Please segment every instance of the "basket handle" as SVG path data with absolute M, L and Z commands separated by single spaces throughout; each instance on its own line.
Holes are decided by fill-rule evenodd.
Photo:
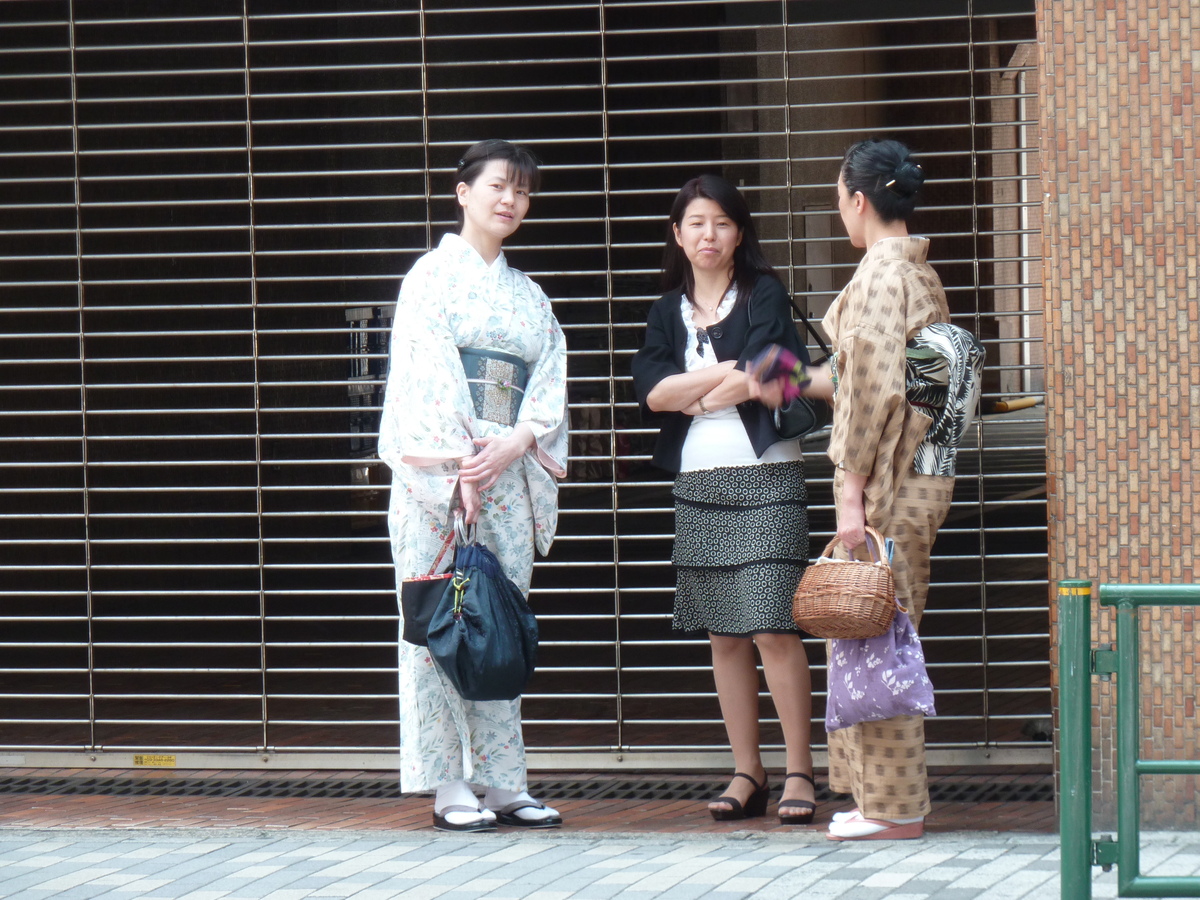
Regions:
M 881 565 L 889 565 L 882 558 L 884 542 L 882 535 L 873 526 L 865 525 L 865 542 L 874 564 Z M 826 547 L 822 555 L 830 558 L 832 553 L 840 542 L 836 534 L 835 534 Z M 853 560 L 853 554 L 849 557 Z

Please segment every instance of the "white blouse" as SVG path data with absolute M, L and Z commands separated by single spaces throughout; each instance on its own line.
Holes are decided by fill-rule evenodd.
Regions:
M 799 441 L 779 441 L 769 447 L 761 458 L 757 457 L 735 405 L 695 416 L 688 430 L 682 450 L 680 472 L 722 467 L 755 465 L 796 460 L 803 457 Z M 687 339 L 684 356 L 687 371 L 697 371 L 717 364 L 716 354 L 710 343 L 704 343 L 702 354 L 691 303 L 685 294 L 681 299 L 681 311 Z M 717 322 L 723 321 L 731 312 L 736 301 L 736 288 L 731 287 L 717 308 Z

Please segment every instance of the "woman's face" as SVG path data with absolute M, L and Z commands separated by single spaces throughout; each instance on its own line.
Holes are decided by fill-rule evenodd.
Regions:
M 472 183 L 459 182 L 456 189 L 458 200 L 464 211 L 463 233 L 465 238 L 471 232 L 502 242 L 517 230 L 529 209 L 530 199 L 527 185 L 511 183 L 508 176 L 508 163 L 504 160 L 492 160 Z
M 733 253 L 742 240 L 742 231 L 716 202 L 706 198 L 695 198 L 686 208 L 680 222 L 673 226 L 675 238 L 696 273 L 705 272 L 726 273 L 733 269 Z
M 837 186 L 839 213 L 852 245 L 858 248 L 866 247 L 865 230 L 865 197 L 860 193 L 850 194 L 840 173 Z

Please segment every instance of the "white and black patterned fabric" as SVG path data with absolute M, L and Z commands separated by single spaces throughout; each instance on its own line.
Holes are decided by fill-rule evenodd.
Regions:
M 974 419 L 978 405 L 985 357 L 984 347 L 973 334 L 958 326 L 943 321 L 924 326 L 906 344 L 906 396 L 910 404 L 933 419 L 923 443 L 917 448 L 913 469 L 920 474 L 953 476 L 955 472 L 956 450 Z
M 676 569 L 677 586 L 672 627 L 684 631 L 704 631 L 722 635 L 744 636 L 761 632 L 797 633 L 791 614 L 792 597 L 808 559 L 807 497 L 802 460 L 787 462 L 697 470 L 680 473 L 675 482 L 676 533 L 672 560 Z

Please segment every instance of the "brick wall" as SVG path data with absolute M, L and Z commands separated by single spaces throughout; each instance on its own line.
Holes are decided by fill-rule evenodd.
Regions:
M 1200 310 L 1198 277 L 1195 78 L 1200 67 L 1200 7 L 1192 0 L 1039 0 L 1037 12 L 1043 72 L 1039 87 L 1044 206 L 1049 526 L 1051 595 L 1059 578 L 1151 583 L 1199 581 L 1195 503 L 1200 445 Z M 1200 758 L 1193 609 L 1142 612 L 1143 757 Z M 1142 779 L 1144 822 L 1150 826 L 1196 828 L 1196 778 L 1154 776 Z M 1111 827 L 1114 816 L 1113 771 L 1114 683 L 1095 687 L 1095 807 L 1099 827 Z M 1109 613 L 1095 611 L 1095 641 L 1114 640 Z

